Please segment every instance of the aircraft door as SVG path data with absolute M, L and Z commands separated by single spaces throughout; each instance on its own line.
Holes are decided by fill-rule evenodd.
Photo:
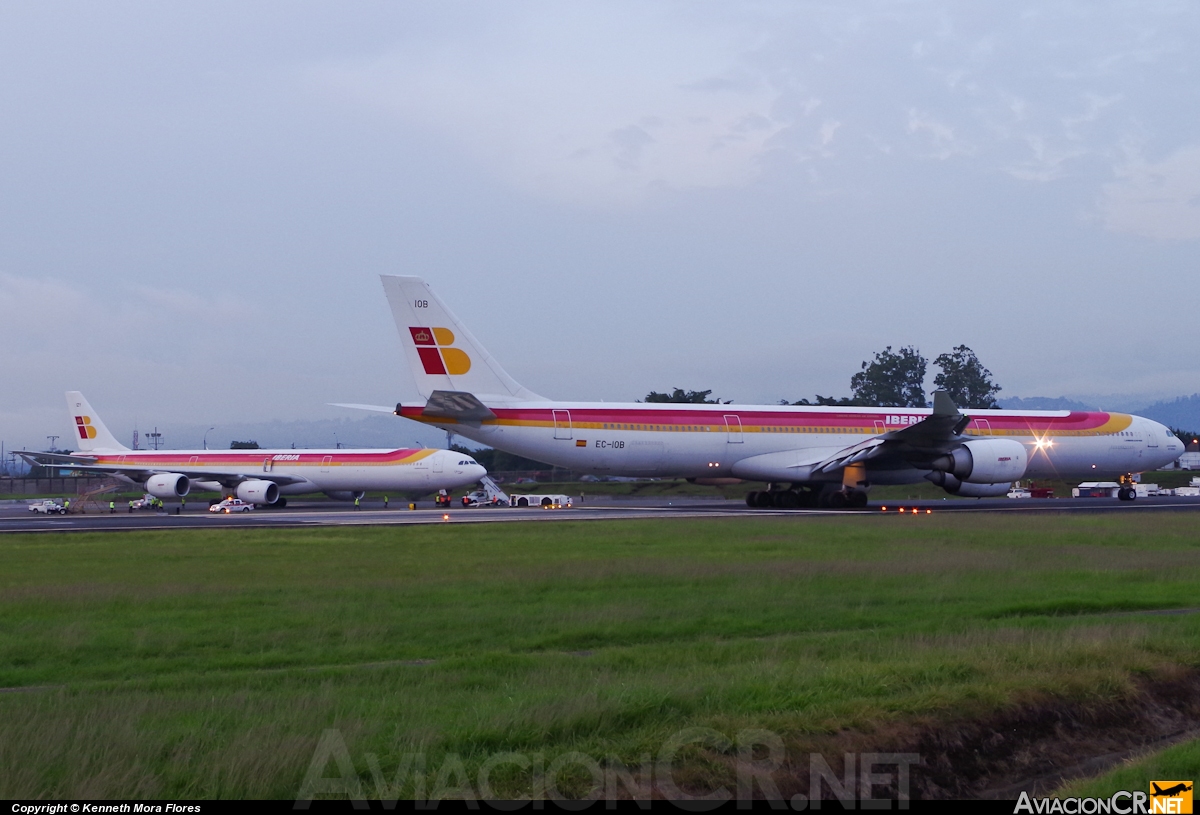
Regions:
M 432 455 L 433 463 L 432 469 L 434 474 L 439 474 L 443 472 L 443 466 L 444 456 L 437 454 Z
M 1159 448 L 1158 434 L 1152 429 L 1147 429 L 1147 446 L 1150 448 Z
M 727 443 L 743 443 L 742 426 L 739 415 L 734 415 L 728 414 L 723 416 L 727 432 Z
M 273 469 L 273 459 L 269 457 L 264 458 L 262 468 L 263 472 L 271 472 Z
M 572 439 L 572 427 L 570 413 L 568 410 L 553 410 L 554 430 L 554 438 L 561 440 L 568 440 Z
M 984 435 L 988 436 L 992 435 L 992 431 L 989 420 L 984 419 L 976 419 L 977 429 L 978 427 L 977 433 L 980 435 Z
M 332 459 L 332 455 L 327 455 L 322 458 L 320 468 L 321 473 L 328 473 L 330 470 Z

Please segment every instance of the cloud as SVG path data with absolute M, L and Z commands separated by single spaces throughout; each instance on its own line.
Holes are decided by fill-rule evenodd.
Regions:
M 956 155 L 968 155 L 974 152 L 974 148 L 956 135 L 954 128 L 927 114 L 919 112 L 911 107 L 908 111 L 907 132 L 913 136 L 927 138 L 930 143 L 931 156 L 940 159 L 946 159 Z
M 1104 186 L 1100 207 L 1103 222 L 1108 229 L 1114 232 L 1162 240 L 1183 241 L 1200 239 L 1200 144 L 1180 149 L 1158 162 L 1148 162 L 1137 153 L 1114 170 L 1117 180 Z
M 124 285 L 107 290 L 49 278 L 39 279 L 0 273 L 0 312 L 7 316 L 0 324 L 0 342 L 7 351 L 0 359 L 0 380 L 22 382 L 31 389 L 48 380 L 57 380 L 64 372 L 105 370 L 133 372 L 163 365 L 182 367 L 210 364 L 211 343 L 242 334 L 255 311 L 225 294 L 203 297 L 182 290 Z
M 425 46 L 412 45 L 366 59 L 351 59 L 314 65 L 307 75 L 311 87 L 353 105 L 381 112 L 449 141 L 486 169 L 510 184 L 542 196 L 592 204 L 632 203 L 656 189 L 684 190 L 741 186 L 758 176 L 762 156 L 787 123 L 778 119 L 774 108 L 780 94 L 764 72 L 752 68 L 743 59 L 755 39 L 730 26 L 663 19 L 650 12 L 631 12 L 632 20 L 573 7 L 547 13 L 554 19 L 489 33 L 485 43 L 468 36 Z

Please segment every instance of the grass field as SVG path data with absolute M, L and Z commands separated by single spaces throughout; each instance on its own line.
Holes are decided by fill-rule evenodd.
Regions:
M 706 727 L 731 738 L 746 727 L 770 729 L 793 751 L 831 750 L 852 733 L 867 747 L 907 728 L 976 719 L 1007 709 L 1055 700 L 1101 705 L 1134 692 L 1141 680 L 1200 665 L 1200 615 L 1141 613 L 1200 605 L 1200 546 L 1192 514 L 1137 513 L 1108 516 L 853 516 L 598 522 L 549 522 L 334 529 L 10 535 L 0 539 L 0 687 L 38 690 L 0 693 L 0 797 L 296 796 L 326 728 L 335 728 L 370 796 L 412 752 L 424 755 L 428 792 L 455 756 L 474 780 L 480 767 L 501 753 L 538 754 L 548 762 L 573 751 L 636 767 L 685 727 Z M 695 746 L 680 753 L 681 782 L 698 789 L 734 783 L 720 756 Z M 541 794 L 532 771 L 507 763 L 491 774 L 492 792 L 507 796 Z M 559 790 L 582 795 L 592 786 L 584 770 L 560 776 Z
M 1193 782 L 1200 779 L 1200 740 L 1192 740 L 1158 752 L 1135 759 L 1097 778 L 1080 781 L 1068 785 L 1057 793 L 1063 797 L 1094 797 L 1107 798 L 1120 790 L 1136 790 L 1149 791 L 1151 781 L 1185 779 Z

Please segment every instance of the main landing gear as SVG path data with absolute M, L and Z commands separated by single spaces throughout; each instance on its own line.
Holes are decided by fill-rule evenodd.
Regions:
M 1117 494 L 1118 499 L 1122 501 L 1135 501 L 1137 496 L 1135 484 L 1132 474 L 1126 474 L 1120 477 L 1119 482 L 1121 486 Z
M 747 494 L 746 499 L 747 506 L 754 508 L 778 508 L 783 509 L 802 508 L 851 509 L 866 508 L 868 497 L 864 490 L 843 488 L 835 490 L 824 490 L 807 486 L 793 487 L 789 489 L 777 489 L 772 486 L 763 491 L 752 491 Z

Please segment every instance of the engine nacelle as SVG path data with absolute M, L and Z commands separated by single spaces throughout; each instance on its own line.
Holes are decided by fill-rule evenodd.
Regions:
M 352 501 L 356 499 L 362 499 L 365 495 L 365 491 L 325 491 L 325 493 L 330 499 L 341 501 Z
M 976 497 L 976 498 L 1005 496 L 1011 488 L 1011 482 L 985 483 L 967 483 L 949 473 L 935 471 L 925 476 L 928 480 L 942 487 L 950 494 L 962 497 Z
M 1028 463 L 1028 454 L 1023 444 L 1012 440 L 991 438 L 968 441 L 953 451 L 934 460 L 930 465 L 932 470 L 950 475 L 961 481 L 976 484 L 991 484 L 1016 481 L 1023 477 Z
M 190 481 L 188 477 L 182 474 L 168 473 L 151 476 L 145 483 L 145 491 L 158 498 L 173 498 L 186 496 L 190 489 Z
M 279 499 L 279 488 L 274 482 L 265 480 L 247 480 L 238 484 L 235 492 L 236 497 L 248 503 L 263 504 L 273 504 Z

